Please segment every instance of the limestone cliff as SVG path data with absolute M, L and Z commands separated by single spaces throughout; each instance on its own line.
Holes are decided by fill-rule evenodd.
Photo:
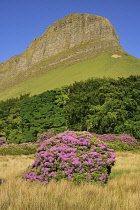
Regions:
M 24 51 L 24 53 L 13 57 L 6 61 L 0 64 L 0 79 L 1 81 L 0 86 L 0 90 L 5 88 L 16 83 L 26 80 L 30 77 L 40 74 L 58 66 L 63 65 L 67 65 L 77 61 L 87 59 L 102 54 L 112 52 L 123 51 L 123 49 L 120 45 L 118 36 L 114 28 L 108 19 L 100 16 L 95 15 L 74 13 L 67 16 L 63 19 L 56 21 L 53 26 L 49 26 L 43 35 L 33 40 L 32 44 Z

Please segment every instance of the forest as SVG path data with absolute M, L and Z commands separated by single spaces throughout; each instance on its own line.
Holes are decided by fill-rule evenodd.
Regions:
M 98 134 L 128 134 L 140 140 L 140 132 L 139 128 L 140 122 L 140 76 L 135 75 L 124 78 L 122 77 L 117 79 L 109 78 L 91 78 L 85 81 L 76 82 L 71 85 L 51 90 L 47 90 L 41 94 L 32 96 L 29 94 L 22 95 L 17 98 L 12 98 L 5 101 L 0 101 L 0 137 L 4 139 L 9 143 L 14 143 L 18 144 L 28 142 L 33 142 L 37 141 L 39 135 L 52 128 L 54 129 L 56 133 L 60 133 L 66 130 L 79 131 L 87 131 Z

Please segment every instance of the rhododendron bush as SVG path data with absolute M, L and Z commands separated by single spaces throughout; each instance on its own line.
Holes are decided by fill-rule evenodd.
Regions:
M 102 135 L 96 134 L 93 135 L 99 139 L 99 141 L 106 142 L 109 147 L 115 149 L 113 150 L 123 151 L 128 150 L 126 151 L 131 150 L 139 149 L 140 147 L 140 143 L 133 137 L 127 134 L 116 135 L 114 134 L 104 134 Z
M 7 143 L 4 139 L 0 137 L 0 146 L 7 145 Z
M 114 149 L 109 149 L 106 143 L 100 141 L 87 131 L 80 132 L 70 131 L 66 131 L 53 137 L 49 139 L 44 140 L 43 142 L 37 150 L 37 157 L 32 166 L 27 169 L 23 174 L 23 179 L 28 180 L 37 181 L 46 184 L 53 181 L 58 181 L 62 179 L 66 179 L 79 183 L 82 181 L 101 183 L 106 183 L 111 172 L 111 168 L 114 164 L 115 160 L 115 154 L 113 153 Z

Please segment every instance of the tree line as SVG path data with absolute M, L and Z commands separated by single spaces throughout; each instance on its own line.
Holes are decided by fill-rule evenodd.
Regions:
M 120 78 L 116 79 L 110 78 L 91 78 L 85 81 L 75 82 L 74 84 L 57 89 L 45 91 L 41 94 L 32 96 L 29 94 L 22 95 L 18 98 L 12 98 L 5 101 L 0 101 L 0 137 L 2 137 L 10 143 L 14 143 L 35 142 L 40 134 L 52 128 L 58 133 L 65 131 L 63 130 L 84 131 L 88 131 L 93 133 L 102 134 L 108 133 L 113 134 L 120 134 L 125 133 L 135 137 L 135 138 L 140 139 L 140 132 L 139 128 L 140 124 L 140 76 L 131 76 L 127 78 Z

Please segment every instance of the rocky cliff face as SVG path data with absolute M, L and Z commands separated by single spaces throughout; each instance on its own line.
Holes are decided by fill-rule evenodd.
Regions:
M 111 52 L 124 51 L 120 45 L 118 36 L 114 28 L 108 19 L 100 16 L 85 14 L 81 14 L 77 13 L 75 14 L 71 14 L 62 19 L 55 22 L 54 25 L 48 27 L 44 34 L 40 37 L 34 39 L 31 45 L 25 50 L 23 54 L 15 56 L 11 58 L 3 63 L 0 63 L 0 74 L 1 84 L 0 89 L 6 88 L 8 86 L 27 79 L 37 74 L 41 74 L 41 72 L 50 70 L 50 69 L 60 65 L 64 65 L 71 64 L 76 61 L 82 60 L 99 55 L 105 53 Z

